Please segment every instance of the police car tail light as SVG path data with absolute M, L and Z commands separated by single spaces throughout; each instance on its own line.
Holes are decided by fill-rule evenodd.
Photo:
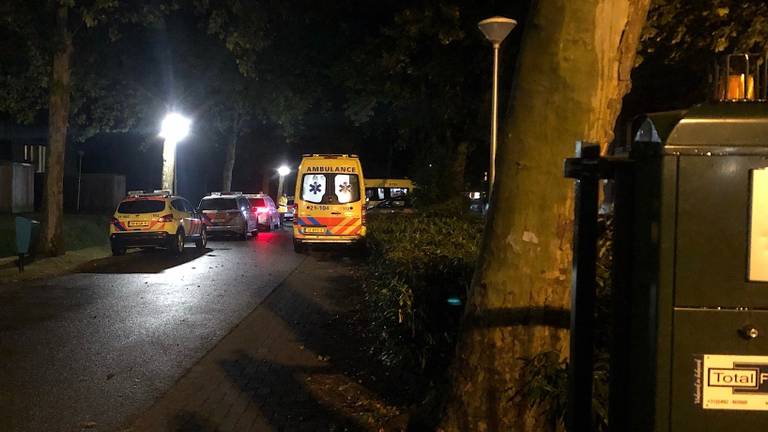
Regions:
M 163 223 L 172 222 L 173 220 L 173 215 L 171 214 L 161 216 L 158 220 L 160 222 L 165 222 Z

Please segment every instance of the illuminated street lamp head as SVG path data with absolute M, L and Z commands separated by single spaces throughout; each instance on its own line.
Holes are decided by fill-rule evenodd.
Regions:
M 488 18 L 479 22 L 478 26 L 480 30 L 491 43 L 495 46 L 500 45 L 517 24 L 516 20 L 498 16 Z
M 190 129 L 191 121 L 187 118 L 178 113 L 168 113 L 162 122 L 159 136 L 164 139 L 173 142 L 178 142 L 185 138 L 189 132 Z
M 284 177 L 291 173 L 291 169 L 288 167 L 284 165 L 281 165 L 277 170 L 277 171 L 279 175 Z

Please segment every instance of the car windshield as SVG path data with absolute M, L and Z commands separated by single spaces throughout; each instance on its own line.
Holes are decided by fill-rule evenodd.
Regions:
M 354 174 L 305 174 L 303 178 L 302 187 L 302 199 L 311 203 L 334 204 L 344 204 L 354 202 L 360 200 L 360 192 L 358 176 Z
M 266 205 L 263 198 L 249 198 L 249 200 L 251 207 L 266 207 Z
M 236 199 L 232 198 L 208 198 L 202 200 L 200 204 L 200 210 L 227 210 L 238 209 Z
M 166 205 L 165 201 L 161 200 L 139 199 L 140 200 L 122 201 L 117 209 L 118 213 L 129 214 L 156 213 L 163 211 Z

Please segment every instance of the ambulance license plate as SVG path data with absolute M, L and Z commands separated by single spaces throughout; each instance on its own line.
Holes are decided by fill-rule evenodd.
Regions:
M 304 227 L 304 232 L 308 234 L 325 234 L 326 231 L 326 227 Z
M 149 226 L 149 222 L 147 221 L 129 221 L 128 224 L 129 227 L 144 227 Z

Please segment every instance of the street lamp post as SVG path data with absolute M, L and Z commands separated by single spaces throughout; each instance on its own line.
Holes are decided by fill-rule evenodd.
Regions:
M 490 202 L 495 178 L 495 160 L 497 144 L 498 116 L 498 73 L 499 53 L 500 45 L 517 24 L 515 20 L 503 17 L 495 16 L 479 22 L 478 26 L 480 30 L 485 36 L 488 41 L 492 43 L 493 49 L 493 74 L 492 97 L 491 137 L 490 150 L 490 164 L 488 178 L 488 199 Z
M 277 198 L 279 201 L 283 194 L 284 178 L 291 173 L 291 169 L 285 165 L 281 165 L 277 170 L 279 177 L 278 189 L 277 194 Z
M 173 112 L 166 115 L 161 125 L 161 130 L 159 136 L 164 139 L 163 152 L 162 187 L 163 190 L 169 190 L 175 193 L 175 181 L 176 149 L 178 142 L 184 139 L 189 132 L 191 121 L 187 118 L 177 113 Z

